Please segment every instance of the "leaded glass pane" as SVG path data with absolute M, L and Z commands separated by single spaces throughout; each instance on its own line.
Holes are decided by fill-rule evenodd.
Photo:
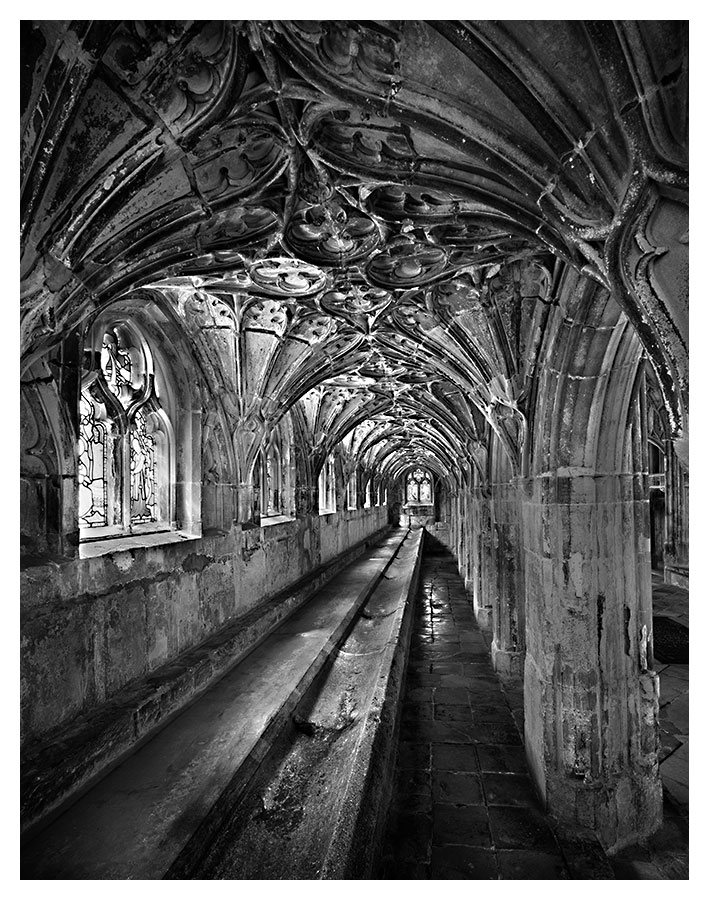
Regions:
M 277 512 L 275 495 L 276 491 L 274 467 L 275 469 L 275 461 L 271 452 L 267 453 L 266 462 L 266 470 L 265 474 L 266 482 L 267 515 L 275 515 Z
M 136 524 L 157 521 L 157 483 L 156 460 L 156 444 L 154 436 L 148 431 L 148 425 L 146 417 L 142 410 L 138 410 L 135 414 L 130 432 L 130 479 L 131 523 Z
M 142 352 L 135 347 L 129 345 L 123 331 L 118 329 L 112 329 L 104 334 L 101 355 L 101 366 L 107 387 L 118 399 L 124 408 L 128 408 L 131 402 L 138 397 L 145 384 L 144 371 L 145 366 Z
M 107 428 L 97 417 L 95 405 L 83 391 L 80 397 L 79 439 L 78 458 L 79 493 L 79 519 L 81 527 L 94 528 L 108 525 L 108 519 L 106 488 Z
M 420 483 L 419 490 L 419 502 L 424 503 L 430 503 L 431 499 L 431 486 L 430 482 L 427 477 L 425 480 Z
M 432 500 L 431 480 L 429 474 L 421 469 L 417 469 L 410 473 L 407 479 L 407 488 L 406 490 L 407 502 L 415 504 L 430 504 Z

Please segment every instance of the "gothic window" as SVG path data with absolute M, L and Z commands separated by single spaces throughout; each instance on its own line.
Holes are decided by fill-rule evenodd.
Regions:
M 80 399 L 79 442 L 78 468 L 79 474 L 79 509 L 80 521 L 84 527 L 104 527 L 108 524 L 107 457 L 109 450 L 109 432 L 110 422 L 105 421 L 105 406 L 92 398 L 87 392 L 82 391 Z
M 357 503 L 357 485 L 356 470 L 350 477 L 347 487 L 347 509 L 356 509 Z
M 262 458 L 262 516 L 269 517 L 283 514 L 282 503 L 283 492 L 282 487 L 282 470 L 280 449 L 277 440 L 274 440 Z
M 89 540 L 103 537 L 170 529 L 172 500 L 171 447 L 171 424 L 159 398 L 150 348 L 139 330 L 128 322 L 121 322 L 102 330 L 100 350 L 91 345 L 87 351 L 88 366 L 83 378 L 79 404 L 79 436 L 78 451 L 80 540 Z
M 321 469 L 318 482 L 319 494 L 319 514 L 324 514 L 334 512 L 336 508 L 334 459 L 330 454 L 325 461 Z
M 665 455 L 663 450 L 659 445 L 652 441 L 648 441 L 649 459 L 649 472 L 651 475 L 660 474 L 664 475 L 665 469 Z
M 290 420 L 286 415 L 275 428 L 267 446 L 260 454 L 261 519 L 292 517 L 294 504 L 293 491 L 293 476 L 291 463 L 292 455 L 291 449 L 293 440 Z M 263 524 L 275 524 L 266 522 Z
M 432 501 L 432 487 L 430 474 L 419 468 L 409 473 L 406 483 L 406 499 L 408 504 L 421 504 L 430 505 Z
M 370 508 L 372 504 L 372 484 L 371 477 L 367 484 L 365 491 L 364 508 Z
M 664 490 L 665 486 L 665 454 L 662 448 L 654 441 L 650 440 L 648 444 L 649 485 L 651 489 L 656 488 Z

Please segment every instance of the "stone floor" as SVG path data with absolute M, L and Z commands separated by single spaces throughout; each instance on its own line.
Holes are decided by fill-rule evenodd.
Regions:
M 657 661 L 656 666 L 660 679 L 660 701 L 661 773 L 665 790 L 672 804 L 683 814 L 688 815 L 689 799 L 689 666 L 685 664 L 664 664 Z M 689 598 L 687 589 L 665 583 L 653 573 L 653 614 L 670 618 L 689 628 Z
M 522 745 L 523 703 L 520 681 L 500 681 L 491 667 L 488 635 L 479 629 L 451 554 L 424 556 L 404 699 L 395 788 L 378 876 L 383 879 L 674 879 L 687 877 L 687 821 L 675 808 L 667 805 L 665 823 L 658 837 L 610 860 L 591 836 L 568 841 L 556 833 L 552 819 L 546 816 L 533 788 Z

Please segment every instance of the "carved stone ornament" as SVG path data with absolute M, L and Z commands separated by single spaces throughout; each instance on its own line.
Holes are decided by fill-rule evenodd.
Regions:
M 204 138 L 194 149 L 195 175 L 200 192 L 212 202 L 234 195 L 243 196 L 272 181 L 282 173 L 288 161 L 283 138 L 267 126 L 256 124 L 246 124 L 223 129 Z
M 271 209 L 261 206 L 237 207 L 221 212 L 202 226 L 198 234 L 199 241 L 204 250 L 223 253 L 232 250 L 242 249 L 264 240 L 275 231 L 279 223 L 278 215 Z
M 352 118 L 350 112 L 330 113 L 319 120 L 313 130 L 313 140 L 326 158 L 345 163 L 352 164 L 369 172 L 378 168 L 395 172 L 408 170 L 417 156 L 410 138 L 406 133 L 390 128 L 363 124 Z
M 405 289 L 423 285 L 433 280 L 444 271 L 447 261 L 447 254 L 442 248 L 406 237 L 402 237 L 396 242 L 392 242 L 385 250 L 373 257 L 367 267 L 367 275 L 374 283 L 390 289 Z
M 288 224 L 285 235 L 287 241 L 300 258 L 323 265 L 342 267 L 346 264 L 356 262 L 368 256 L 381 243 L 381 236 L 374 222 L 368 217 L 350 205 L 331 200 L 315 205 L 301 205 Z
M 298 297 L 311 295 L 323 289 L 326 283 L 326 274 L 316 267 L 300 261 L 285 257 L 262 260 L 253 265 L 249 271 L 250 276 L 256 289 L 263 292 L 277 295 Z
M 434 303 L 449 310 L 451 315 L 455 315 L 468 310 L 478 302 L 480 297 L 480 291 L 469 273 L 462 273 L 443 283 L 434 286 L 431 290 L 432 298 Z
M 364 284 L 341 282 L 333 289 L 323 294 L 319 301 L 322 309 L 326 312 L 346 320 L 361 330 L 367 331 L 373 322 L 388 306 L 392 301 L 392 295 L 387 291 Z
M 375 86 L 396 84 L 399 66 L 397 32 L 389 29 L 385 30 L 380 24 L 376 29 L 364 23 L 308 20 L 289 23 L 290 36 L 305 55 L 315 56 L 326 71 L 341 79 Z
M 236 61 L 236 36 L 229 23 L 224 21 L 211 21 L 202 23 L 200 28 L 191 34 L 189 23 L 175 22 L 144 21 L 129 23 L 123 27 L 112 43 L 107 56 L 109 65 L 118 76 L 137 89 L 138 93 L 169 123 L 178 131 L 183 132 L 205 118 L 219 102 L 229 86 L 230 76 Z M 169 53 L 169 47 L 178 43 L 182 44 L 181 53 Z
M 387 221 L 400 222 L 407 219 L 427 218 L 439 215 L 450 215 L 453 204 L 453 198 L 446 194 L 430 190 L 407 188 L 397 184 L 376 187 L 368 197 L 368 207 L 377 215 Z

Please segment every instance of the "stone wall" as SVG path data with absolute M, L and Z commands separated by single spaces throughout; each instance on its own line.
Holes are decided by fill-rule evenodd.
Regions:
M 105 702 L 126 685 L 144 677 L 185 650 L 204 640 L 224 625 L 258 606 L 313 570 L 386 525 L 387 511 L 384 506 L 302 518 L 250 529 L 237 525 L 228 533 L 160 545 L 118 550 L 94 557 L 39 565 L 25 569 L 21 576 L 22 656 L 21 685 L 23 738 L 34 738 Z

